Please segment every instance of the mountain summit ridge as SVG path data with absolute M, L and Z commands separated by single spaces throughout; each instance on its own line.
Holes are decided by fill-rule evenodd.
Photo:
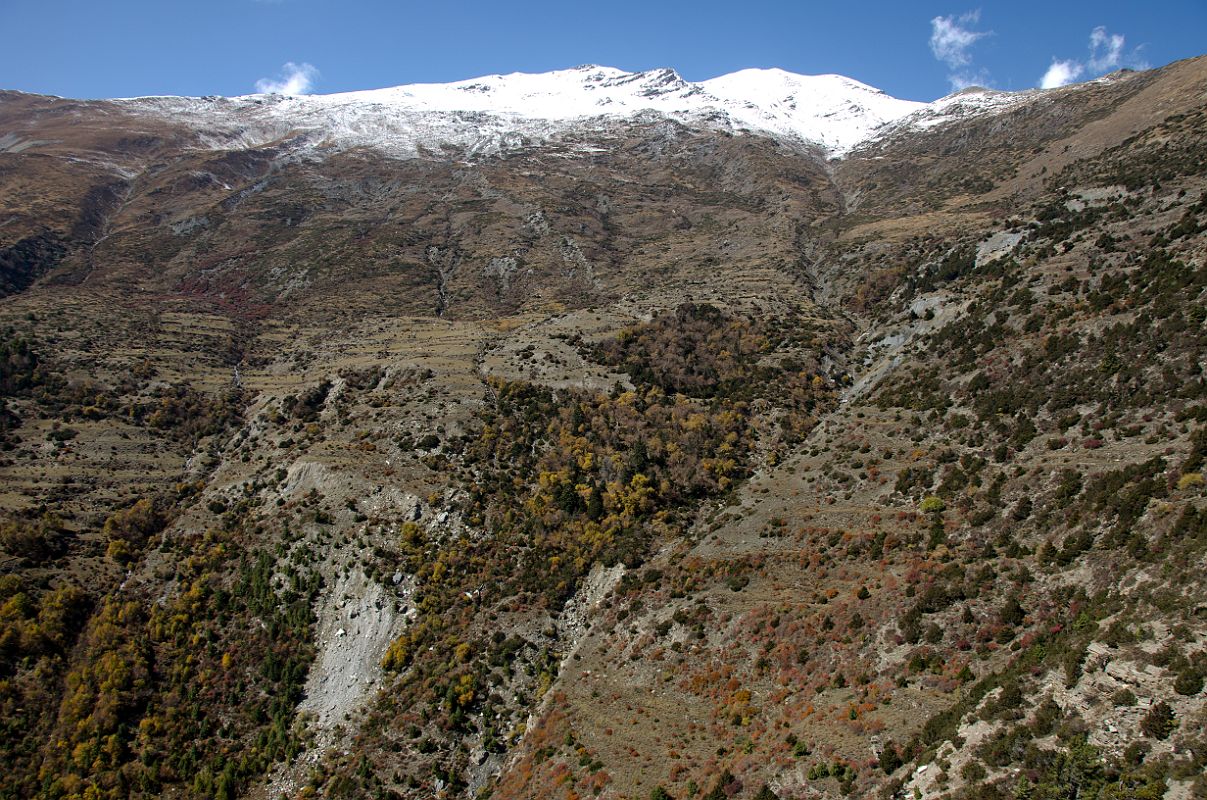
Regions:
M 1073 89 L 1005 91 L 976 87 L 925 102 L 901 99 L 855 79 L 837 74 L 802 75 L 777 68 L 748 68 L 700 81 L 688 81 L 669 66 L 631 73 L 614 67 L 587 64 L 550 72 L 494 74 L 447 83 L 419 83 L 328 94 L 259 93 L 229 97 L 156 95 L 95 100 L 54 98 L 168 123 L 194 131 L 196 148 L 213 150 L 244 149 L 280 144 L 295 152 L 334 152 L 363 148 L 396 158 L 459 158 L 472 161 L 535 146 L 561 143 L 564 154 L 592 155 L 602 141 L 623 135 L 631 125 L 663 121 L 695 129 L 767 136 L 826 159 L 843 159 L 855 150 L 900 132 L 919 131 L 959 119 L 992 115 L 1045 99 L 1052 92 Z
M 422 83 L 323 95 L 252 94 L 229 98 L 141 97 L 114 100 L 131 110 L 162 113 L 193 120 L 195 127 L 221 128 L 224 118 L 235 117 L 236 126 L 271 137 L 285 136 L 287 130 L 312 131 L 328 142 L 371 146 L 402 155 L 417 155 L 424 145 L 472 144 L 481 134 L 503 136 L 509 133 L 538 140 L 583 128 L 598 128 L 612 121 L 634 119 L 648 111 L 690 125 L 758 132 L 821 148 L 828 156 L 841 156 L 895 122 L 929 108 L 929 104 L 895 98 L 878 89 L 838 74 L 801 75 L 780 69 L 746 69 L 702 81 L 688 81 L 670 67 L 632 73 L 596 64 L 548 72 L 497 74 L 448 83 Z

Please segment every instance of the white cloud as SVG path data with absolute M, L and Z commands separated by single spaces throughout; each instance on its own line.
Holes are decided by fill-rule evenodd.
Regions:
M 295 95 L 308 94 L 320 72 L 314 66 L 308 63 L 300 63 L 288 62 L 283 66 L 280 76 L 274 79 L 264 78 L 257 81 L 255 85 L 257 92 L 271 94 Z
M 936 17 L 931 20 L 932 32 L 929 44 L 935 57 L 953 68 L 968 66 L 971 62 L 971 57 L 968 51 L 975 42 L 989 34 L 989 32 L 975 31 L 966 26 L 979 22 L 979 11 L 971 11 L 957 17 L 953 15 Z
M 1129 53 L 1125 51 L 1125 37 L 1121 34 L 1110 34 L 1104 26 L 1096 26 L 1089 35 L 1088 58 L 1084 61 L 1073 59 L 1062 60 L 1055 58 L 1040 80 L 1040 87 L 1046 89 L 1060 87 L 1076 81 L 1083 76 L 1096 77 L 1125 66 L 1136 69 L 1147 69 L 1149 65 L 1140 56 L 1140 48 L 1135 48 Z
M 973 59 L 970 50 L 977 41 L 992 34 L 991 32 L 973 30 L 972 26 L 979 21 L 980 11 L 971 11 L 960 15 L 939 16 L 932 19 L 929 46 L 935 58 L 947 65 L 951 71 L 947 77 L 953 89 L 958 91 L 972 85 L 988 83 L 988 72 L 972 68 Z
M 1083 65 L 1073 60 L 1054 60 L 1041 79 L 1040 88 L 1049 89 L 1064 86 L 1073 82 L 1085 71 Z
M 1098 26 L 1091 31 L 1090 42 L 1090 56 L 1088 64 L 1091 71 L 1095 72 L 1104 73 L 1120 66 L 1126 37 L 1120 34 L 1114 34 L 1108 35 L 1104 26 Z
M 974 86 L 984 87 L 989 85 L 990 81 L 990 77 L 988 71 L 984 69 L 966 70 L 947 75 L 953 91 L 959 91 Z

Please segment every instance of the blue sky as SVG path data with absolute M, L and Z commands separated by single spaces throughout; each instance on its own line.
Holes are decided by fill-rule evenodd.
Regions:
M 157 94 L 242 94 L 272 87 L 326 93 L 418 82 L 459 80 L 497 72 L 538 71 L 595 63 L 633 70 L 671 66 L 693 81 L 749 67 L 779 67 L 804 74 L 841 73 L 905 98 L 929 101 L 971 82 L 1014 90 L 1090 78 L 1120 66 L 1156 66 L 1207 52 L 1207 0 L 1162 0 L 1122 2 L 1031 1 L 962 3 L 754 0 L 632 1 L 519 0 L 487 2 L 327 0 L 0 0 L 0 29 L 7 33 L 0 55 L 0 87 L 84 98 Z

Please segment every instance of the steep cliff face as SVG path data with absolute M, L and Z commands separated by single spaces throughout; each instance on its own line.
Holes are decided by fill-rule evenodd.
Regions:
M 326 97 L 160 98 L 93 102 L 0 93 L 0 695 L 5 729 L 0 796 L 657 797 L 970 796 L 1191 796 L 1202 790 L 1207 624 L 1200 581 L 1207 541 L 1203 475 L 1207 65 L 1199 59 L 1044 93 L 964 93 L 918 108 L 846 79 L 752 71 L 693 85 L 670 71 L 633 74 L 599 68 Z

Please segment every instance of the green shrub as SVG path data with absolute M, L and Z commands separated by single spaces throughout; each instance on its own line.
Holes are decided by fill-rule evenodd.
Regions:
M 1161 740 L 1166 739 L 1177 726 L 1173 709 L 1162 700 L 1153 706 L 1140 721 L 1140 730 L 1146 736 Z
M 941 513 L 946 509 L 946 505 L 942 499 L 937 496 L 932 495 L 925 498 L 919 506 L 919 510 L 924 513 L 931 514 Z
M 1193 696 L 1198 694 L 1203 690 L 1204 682 L 1203 675 L 1197 670 L 1191 667 L 1189 667 L 1179 672 L 1174 683 L 1174 689 L 1178 694 L 1186 696 Z

